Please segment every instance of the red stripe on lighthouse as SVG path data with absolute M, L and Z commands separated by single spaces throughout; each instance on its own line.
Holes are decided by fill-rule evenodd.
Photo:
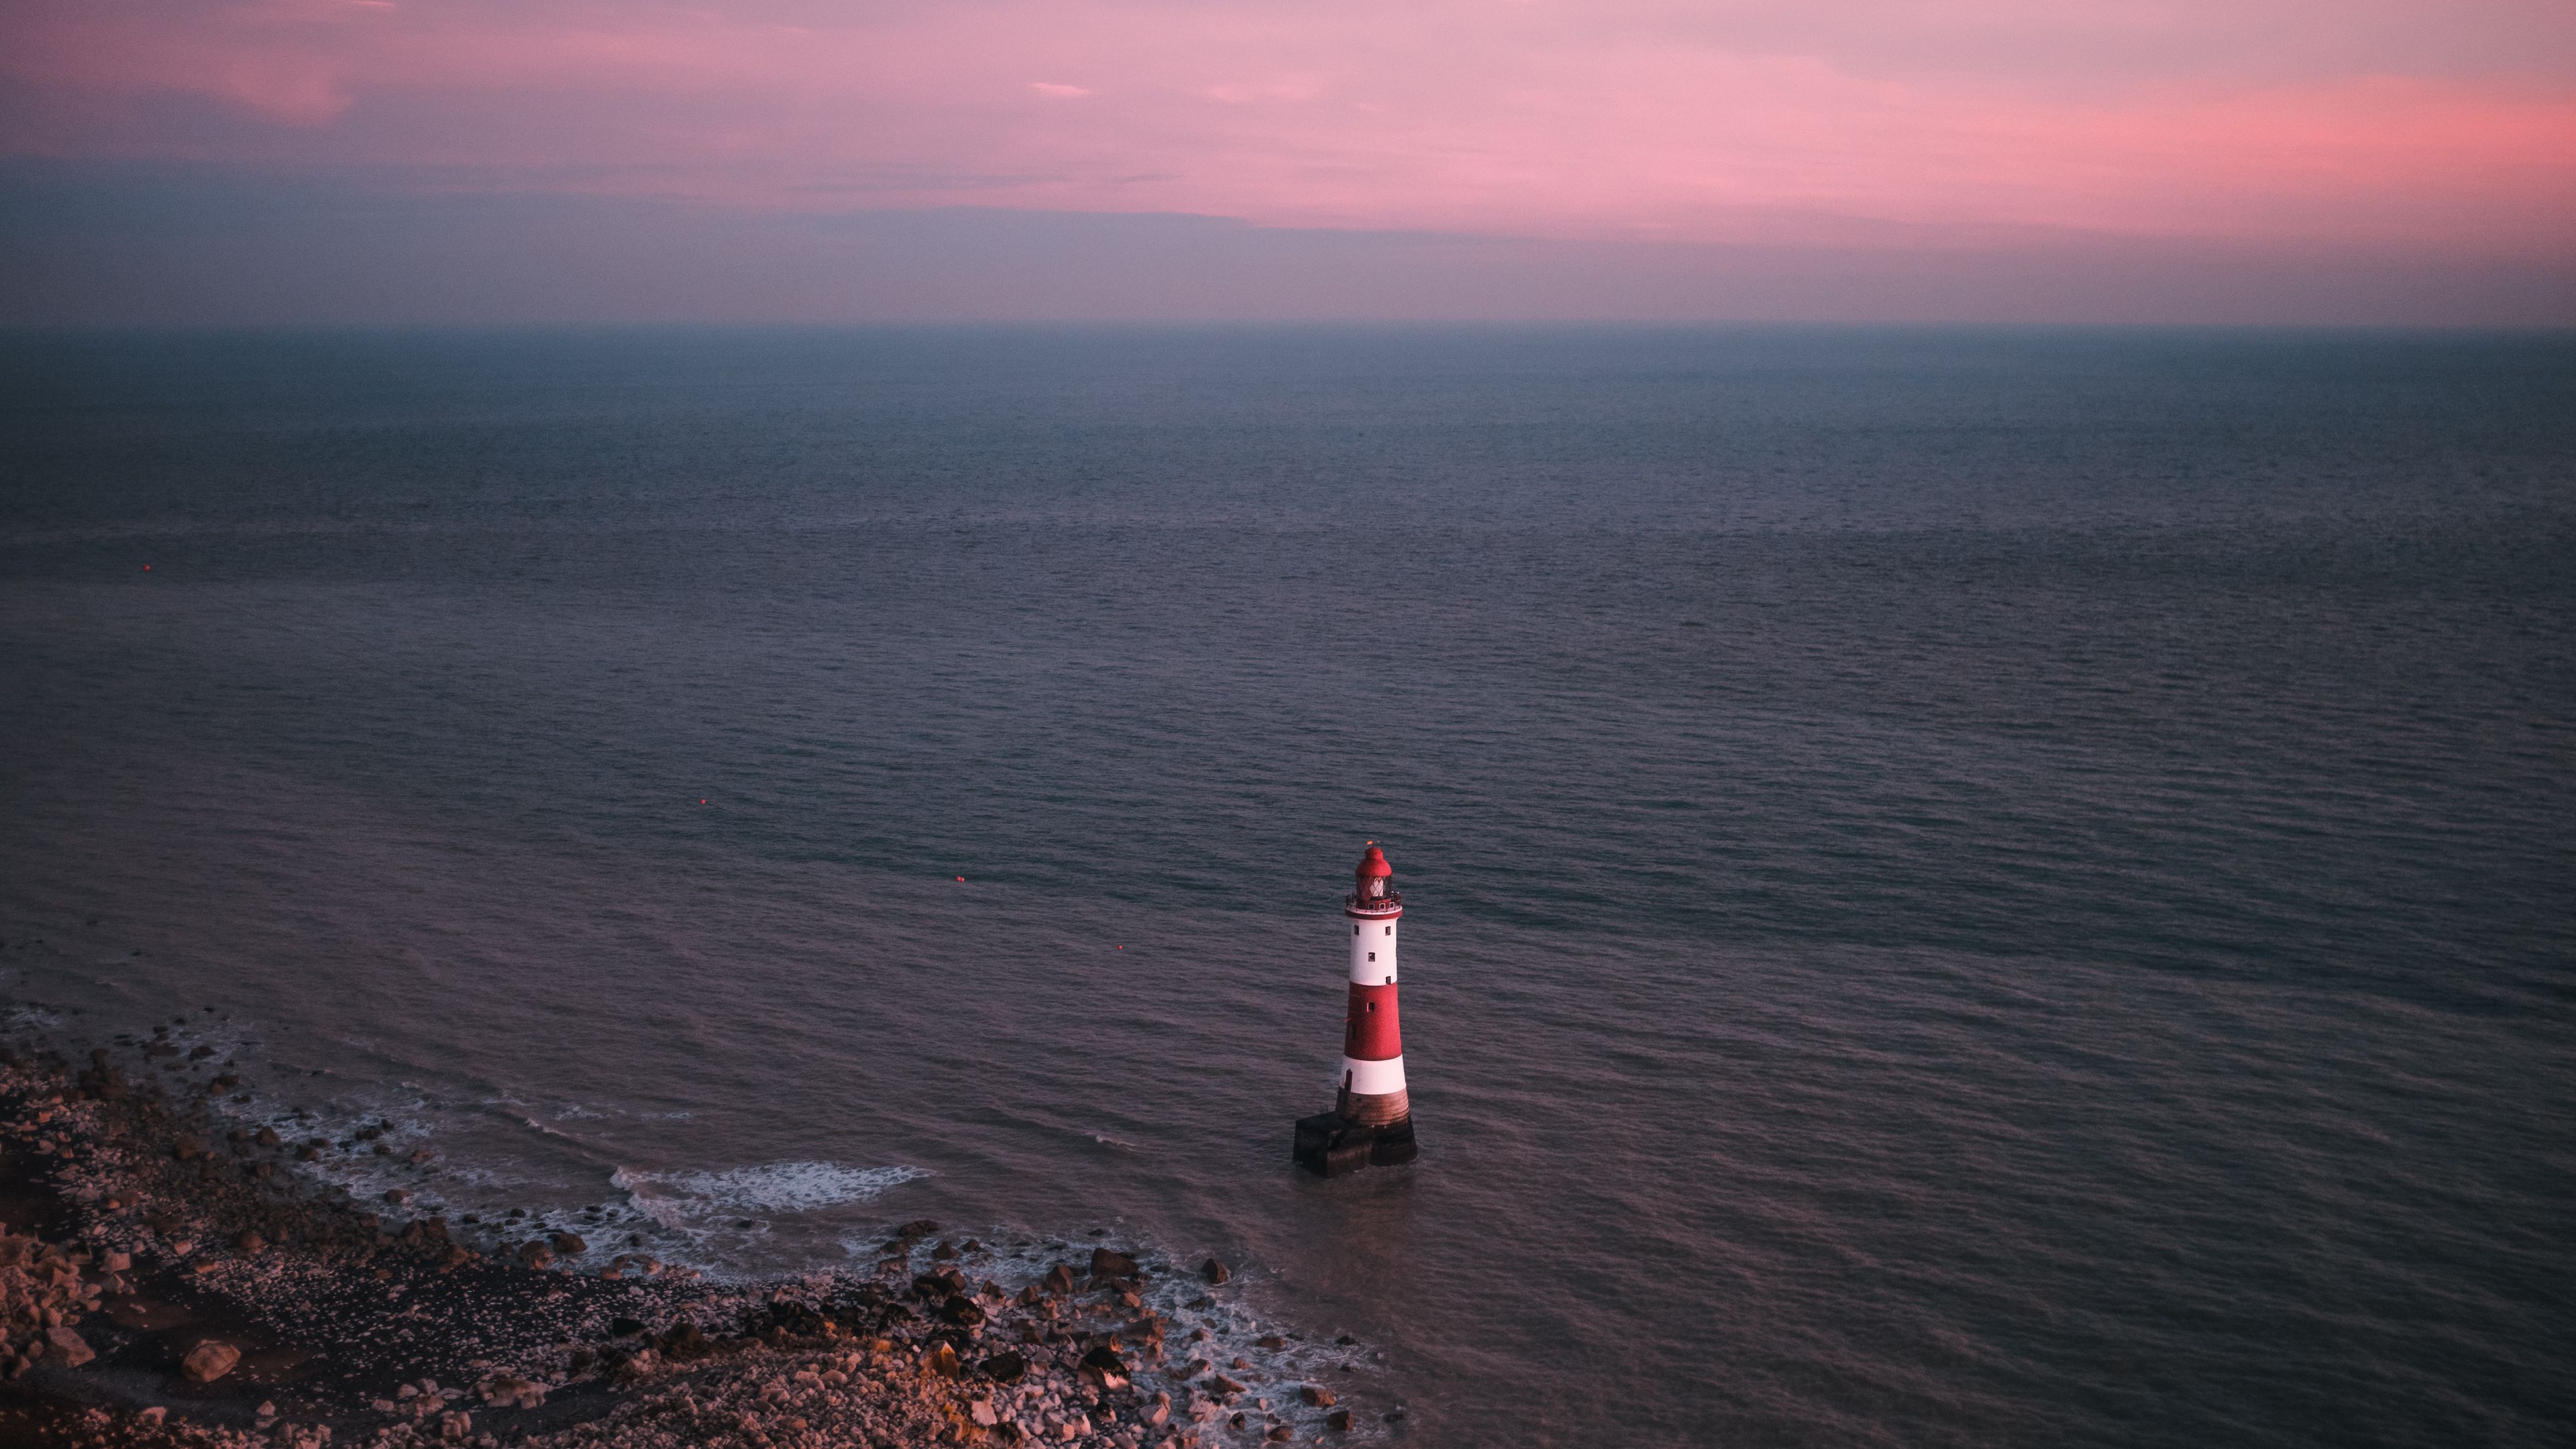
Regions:
M 1364 1061 L 1393 1059 L 1402 1056 L 1398 1020 L 1397 987 L 1392 985 L 1362 985 L 1354 982 L 1349 988 L 1349 1003 L 1344 1054 L 1352 1059 Z

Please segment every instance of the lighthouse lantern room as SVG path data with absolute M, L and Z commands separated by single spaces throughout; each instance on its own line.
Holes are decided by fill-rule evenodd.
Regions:
M 1357 868 L 1354 890 L 1345 900 L 1344 918 L 1350 928 L 1347 1008 L 1334 1109 L 1296 1122 L 1294 1160 L 1319 1175 L 1329 1178 L 1372 1165 L 1395 1165 L 1413 1160 L 1417 1154 L 1404 1072 L 1398 1010 L 1398 929 L 1403 910 L 1402 896 L 1392 889 L 1392 870 L 1380 848 L 1371 843 Z

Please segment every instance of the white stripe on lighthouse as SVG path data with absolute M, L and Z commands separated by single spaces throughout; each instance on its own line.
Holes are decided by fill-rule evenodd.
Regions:
M 1382 985 L 1395 984 L 1399 975 L 1397 967 L 1397 919 L 1350 920 L 1354 930 L 1351 940 L 1350 981 L 1362 985 Z
M 1378 1096 L 1406 1090 L 1402 1056 L 1381 1060 L 1359 1060 L 1345 1056 L 1342 1060 L 1342 1070 L 1349 1091 L 1356 1095 Z

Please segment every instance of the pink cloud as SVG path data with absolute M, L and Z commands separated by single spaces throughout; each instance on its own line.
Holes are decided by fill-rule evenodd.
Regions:
M 1452 230 L 1527 237 L 1923 243 L 2038 227 L 2149 235 L 2390 242 L 2524 253 L 2563 252 L 2576 229 L 2576 14 L 2562 4 L 2167 0 L 2074 5 L 2026 0 L 1816 0 L 1808 6 L 1667 0 L 1218 3 L 991 0 L 853 5 L 787 0 L 680 8 L 524 0 L 277 0 L 256 4 L 20 0 L 0 27 L 0 80 L 20 95 L 0 146 L 20 154 L 181 156 L 287 168 L 362 165 L 526 187 L 683 196 L 746 206 L 977 204 L 1078 210 L 1199 212 L 1286 226 Z M 152 99 L 193 95 L 266 124 L 210 129 Z

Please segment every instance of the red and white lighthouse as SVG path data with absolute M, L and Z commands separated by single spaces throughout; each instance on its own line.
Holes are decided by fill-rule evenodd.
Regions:
M 1371 843 L 1357 868 L 1354 891 L 1345 899 L 1343 915 L 1350 928 L 1347 1008 L 1334 1111 L 1298 1121 L 1294 1156 L 1299 1163 L 1327 1178 L 1368 1165 L 1391 1165 L 1411 1161 L 1417 1155 L 1403 1061 L 1398 1006 L 1398 929 L 1403 910 L 1401 894 L 1392 889 L 1392 869 L 1379 846 Z

